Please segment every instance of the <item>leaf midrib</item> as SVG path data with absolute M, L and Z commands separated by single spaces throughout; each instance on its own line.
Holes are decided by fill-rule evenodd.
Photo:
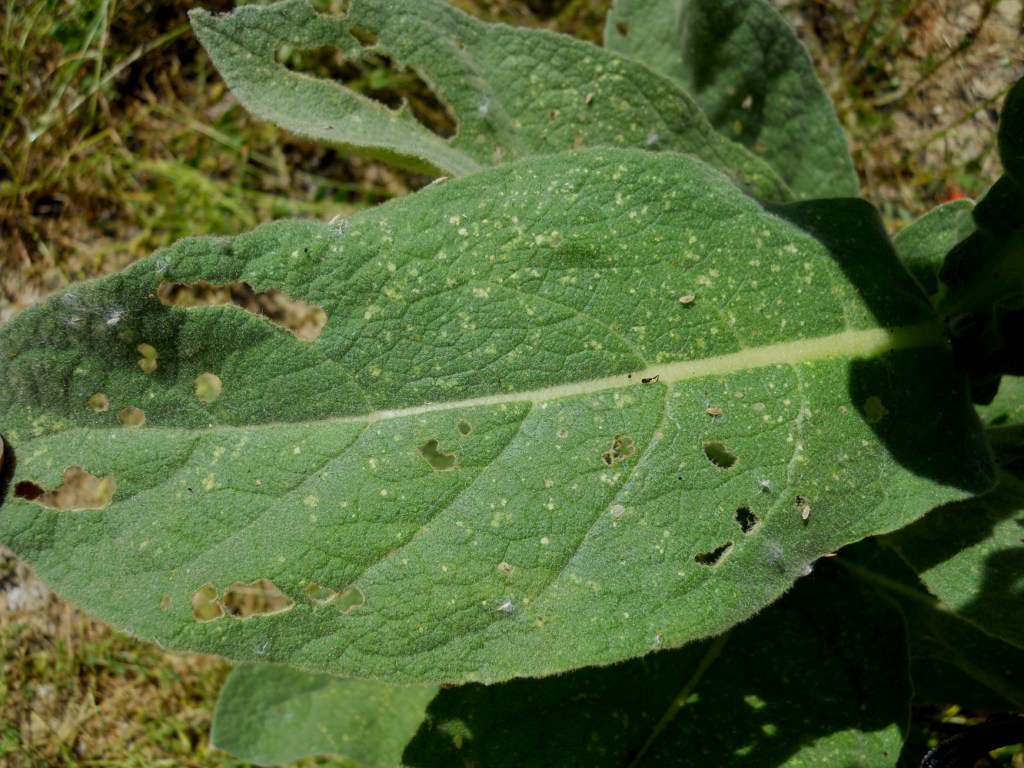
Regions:
M 336 423 L 371 423 L 447 410 L 517 403 L 538 403 L 573 396 L 644 385 L 643 380 L 657 377 L 655 384 L 668 384 L 710 376 L 723 375 L 776 365 L 795 365 L 838 358 L 872 358 L 893 351 L 946 345 L 946 341 L 939 328 L 930 322 L 888 329 L 851 330 L 826 336 L 767 345 L 708 358 L 651 365 L 639 371 L 551 386 L 539 389 L 494 394 L 456 401 L 446 401 L 402 408 L 373 411 L 367 414 L 339 417 L 326 420 Z
M 664 385 L 711 376 L 718 376 L 778 365 L 791 366 L 833 359 L 870 359 L 893 351 L 946 346 L 947 342 L 940 328 L 931 322 L 911 326 L 850 330 L 830 335 L 771 344 L 707 358 L 651 365 L 642 370 L 528 390 L 499 393 L 461 400 L 445 401 L 300 422 L 271 422 L 241 425 L 223 424 L 200 427 L 179 427 L 172 425 L 148 425 L 143 428 L 148 431 L 160 430 L 208 432 L 271 429 L 284 425 L 293 426 L 298 423 L 315 424 L 369 424 L 451 410 L 524 403 L 537 404 L 562 398 L 641 386 Z M 104 430 L 93 427 L 80 427 L 96 433 Z

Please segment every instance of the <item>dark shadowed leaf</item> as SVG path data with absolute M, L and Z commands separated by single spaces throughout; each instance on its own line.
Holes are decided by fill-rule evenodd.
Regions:
M 544 680 L 519 680 L 493 686 L 471 685 L 442 691 L 429 707 L 427 720 L 405 752 L 403 764 L 412 768 L 545 765 L 554 768 L 620 766 L 720 766 L 895 765 L 909 712 L 910 686 L 903 625 L 899 612 L 835 567 L 823 565 L 777 604 L 721 637 L 602 669 L 588 669 Z

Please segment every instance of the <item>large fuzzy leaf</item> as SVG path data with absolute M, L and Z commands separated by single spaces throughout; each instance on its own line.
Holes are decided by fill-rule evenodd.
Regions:
M 612 662 L 648 652 L 657 632 L 666 648 L 720 632 L 780 597 L 816 557 L 862 537 L 900 528 L 936 506 L 987 488 L 994 479 L 986 445 L 945 343 L 917 286 L 900 266 L 872 208 L 856 200 L 799 204 L 769 213 L 717 173 L 687 156 L 603 149 L 535 159 L 439 185 L 333 225 L 285 220 L 236 238 L 192 238 L 106 279 L 84 284 L 19 315 L 0 333 L 0 416 L 13 488 L 0 514 L 0 537 L 62 593 L 109 622 L 166 645 L 392 681 L 490 681 Z M 160 285 L 201 281 L 276 288 L 326 310 L 327 326 L 312 344 L 233 306 L 185 310 L 160 303 Z
M 675 83 L 637 63 L 568 36 L 477 21 L 440 0 L 353 0 L 346 17 L 316 14 L 303 0 L 287 0 L 268 6 L 243 6 L 227 16 L 214 16 L 197 9 L 191 16 L 196 32 L 235 95 L 253 113 L 298 134 L 405 163 L 460 176 L 498 162 L 589 146 L 637 147 L 690 153 L 716 166 L 764 199 L 784 200 L 792 196 L 771 167 L 738 144 L 719 136 L 692 99 Z M 393 111 L 336 82 L 290 71 L 275 58 L 283 46 L 293 49 L 336 47 L 348 58 L 358 59 L 364 52 L 382 53 L 422 75 L 459 122 L 456 136 L 442 139 L 420 124 L 408 110 Z
M 831 101 L 818 80 L 807 51 L 777 10 L 766 0 L 615 0 L 606 22 L 605 43 L 607 48 L 634 58 L 677 82 L 692 95 L 720 134 L 744 145 L 772 166 L 799 198 L 857 196 L 859 185 L 845 136 Z

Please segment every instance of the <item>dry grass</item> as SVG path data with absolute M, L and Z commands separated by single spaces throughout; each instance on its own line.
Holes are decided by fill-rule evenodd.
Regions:
M 878 205 L 894 230 L 941 202 L 959 195 L 978 197 L 1002 171 L 994 149 L 998 105 L 1012 83 L 1024 73 L 1024 50 L 1021 46 L 1024 14 L 1020 0 L 797 0 L 775 0 L 808 46 L 849 137 L 864 196 Z
M 426 180 L 296 139 L 252 119 L 234 103 L 187 28 L 185 0 L 155 3 L 138 0 L 5 0 L 0 55 L 0 321 L 71 281 L 107 273 L 185 235 L 209 232 L 232 234 L 269 219 L 292 215 L 329 217 L 402 194 Z M 964 0 L 803 0 L 777 1 L 809 46 L 849 133 L 866 195 L 879 203 L 894 227 L 954 193 L 978 194 L 994 176 L 994 106 L 1022 67 L 1020 0 L 993 3 Z M 206 742 L 212 706 L 228 665 L 215 659 L 166 653 L 107 629 L 53 596 L 22 565 L 0 552 L 0 646 L 4 658 L 0 693 L 0 762 L 12 766 L 237 765 Z M 485 18 L 556 28 L 599 42 L 606 0 L 455 0 L 456 4 Z M 204 7 L 225 11 L 230 0 L 204 0 Z

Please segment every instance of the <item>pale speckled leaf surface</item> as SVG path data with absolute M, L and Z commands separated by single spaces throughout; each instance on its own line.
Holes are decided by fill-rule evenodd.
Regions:
M 334 224 L 282 220 L 236 238 L 191 238 L 103 280 L 88 282 L 22 313 L 0 331 L 0 427 L 13 451 L 10 488 L 56 490 L 69 466 L 117 482 L 109 507 L 62 512 L 10 491 L 0 512 L 0 538 L 65 596 L 110 623 L 168 646 L 397 682 L 496 680 L 614 662 L 651 651 L 657 633 L 667 648 L 720 632 L 774 602 L 817 557 L 871 534 L 899 529 L 934 507 L 990 487 L 993 470 L 976 417 L 922 294 L 900 265 L 873 209 L 857 200 L 802 203 L 768 212 L 712 169 L 686 156 L 630 150 L 592 150 L 505 165 L 435 187 Z M 269 285 L 326 310 L 328 324 L 312 344 L 236 307 L 170 308 L 157 298 L 161 282 Z M 262 578 L 271 581 L 286 610 L 244 619 L 192 611 Z M 220 378 L 220 397 L 196 396 L 204 373 Z M 145 411 L 143 426 L 124 427 L 117 417 L 131 407 Z M 156 370 L 140 367 L 140 343 L 154 349 Z M 106 411 L 89 406 L 98 392 L 109 400 Z M 322 588 L 339 601 L 311 599 Z
M 481 22 L 440 0 L 353 0 L 346 17 L 318 14 L 302 0 L 288 0 L 267 6 L 246 5 L 219 17 L 198 9 L 190 15 L 197 34 L 235 95 L 249 111 L 300 135 L 459 177 L 502 161 L 590 146 L 634 147 L 690 153 L 721 169 L 763 199 L 787 200 L 792 194 L 767 163 L 716 132 L 695 102 L 676 83 L 636 62 L 566 35 Z M 282 46 L 302 50 L 334 45 L 349 58 L 358 58 L 369 35 L 375 40 L 365 50 L 383 53 L 419 74 L 450 109 L 459 124 L 454 138 L 440 138 L 418 122 L 408 109 L 394 111 L 336 82 L 290 71 L 274 58 Z
M 807 51 L 777 10 L 767 0 L 615 0 L 606 22 L 605 47 L 631 57 L 679 83 L 693 97 L 721 135 L 742 144 L 771 165 L 799 199 L 858 196 L 859 184 L 845 136 L 830 98 L 819 81 Z
M 750 765 L 768 768 L 832 765 L 895 766 L 903 740 L 901 732 L 909 716 L 910 684 L 906 642 L 899 610 L 829 563 L 798 584 L 792 592 L 758 616 L 718 638 L 600 669 L 592 668 L 542 680 L 517 680 L 493 686 L 471 685 L 441 691 L 429 707 L 426 720 L 405 752 L 402 763 L 409 768 L 435 768 L 478 765 L 498 768 L 540 764 L 558 768 Z
M 322 755 L 345 759 L 358 768 L 392 768 L 400 763 L 403 749 L 419 728 L 427 706 L 438 690 L 435 686 L 394 686 L 370 680 L 353 680 L 300 671 L 283 665 L 254 664 L 239 666 L 232 670 L 218 697 L 211 733 L 212 744 L 244 760 L 261 765 L 278 765 L 311 756 Z

